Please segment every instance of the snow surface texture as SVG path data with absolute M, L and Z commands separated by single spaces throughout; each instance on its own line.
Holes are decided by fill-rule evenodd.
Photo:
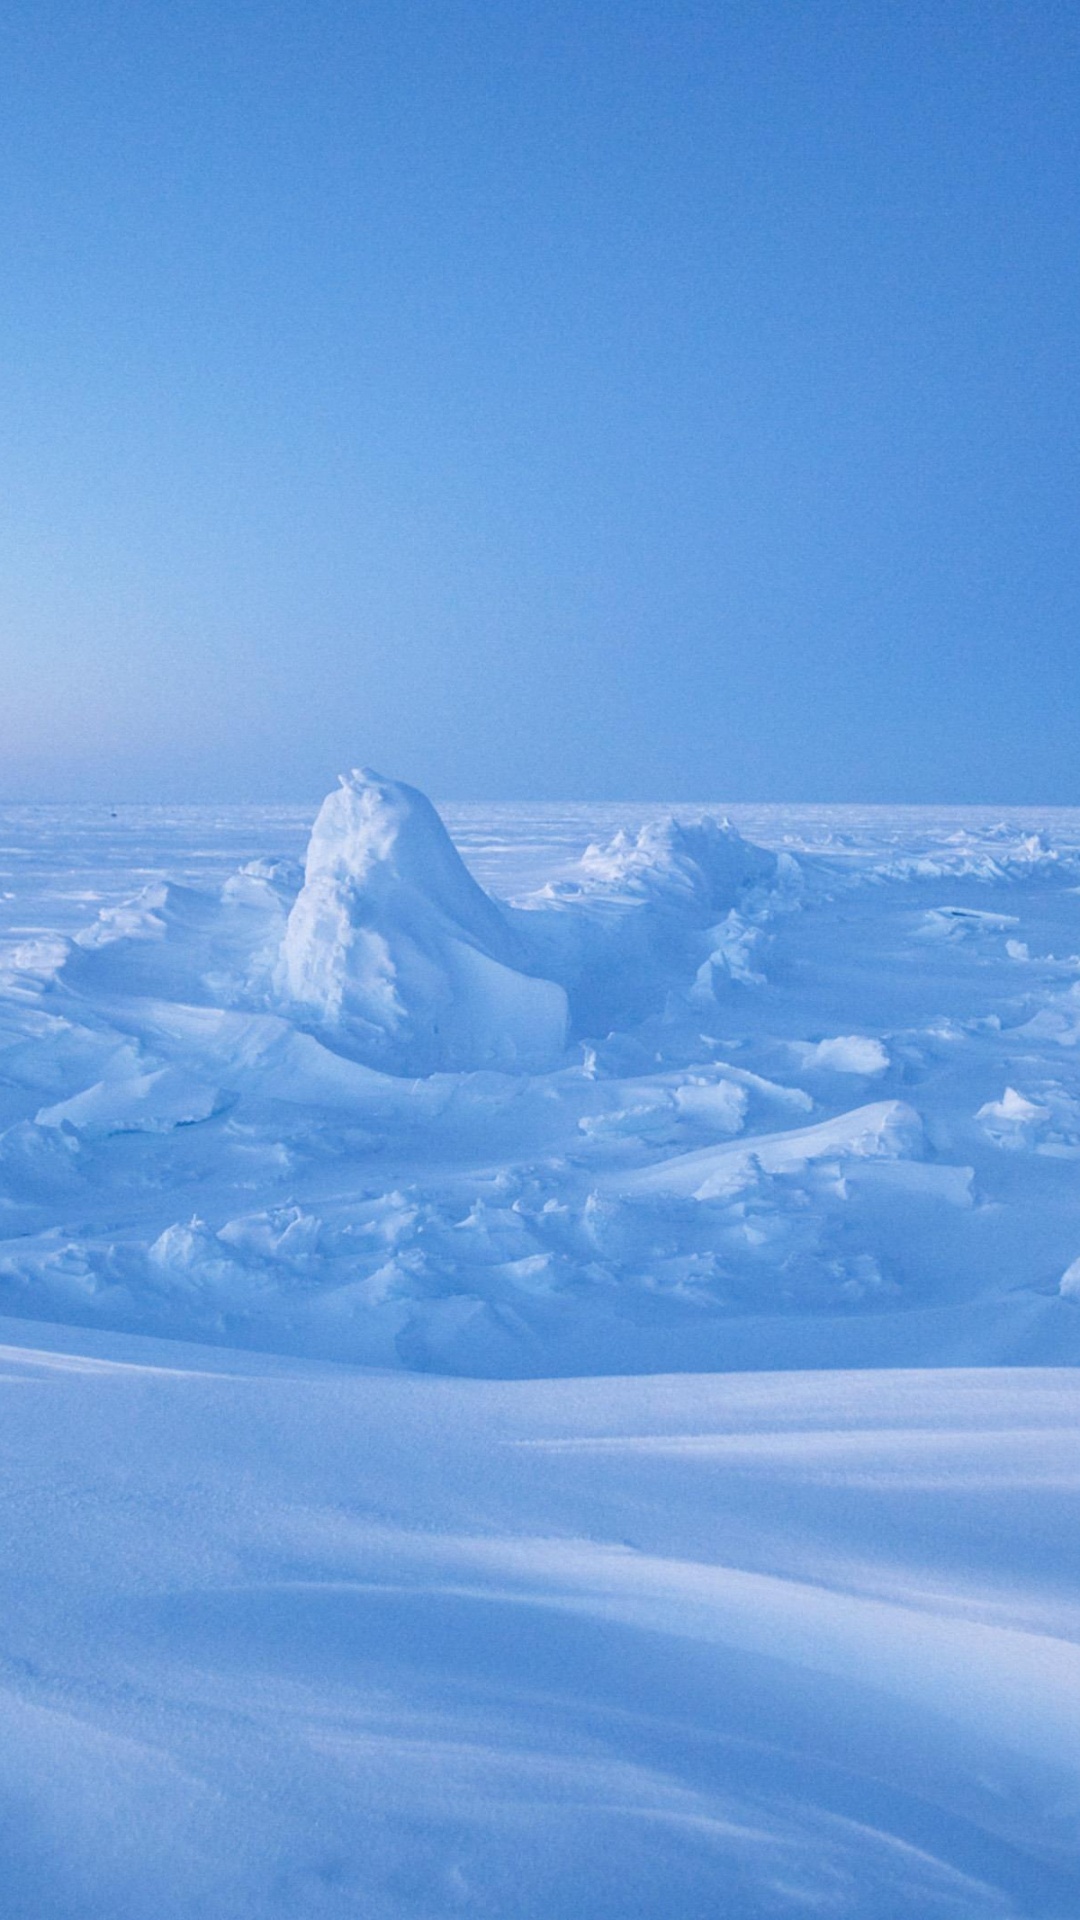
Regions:
M 482 1382 L 366 1372 L 6 1321 L 1 1328 L 0 1421 L 6 1467 L 0 1581 L 5 1626 L 0 1769 L 6 1919 L 176 1920 L 481 1915 L 487 1920 L 666 1920 L 824 1915 L 854 1920 L 1070 1920 L 1077 1910 L 1076 1812 L 1080 1739 L 1078 1377 L 1062 1370 L 656 1377 L 555 1382 Z
M 1080 817 L 779 810 L 488 809 L 437 813 L 414 791 L 364 772 L 344 779 L 315 822 L 294 810 L 0 810 L 0 1239 L 3 1693 L 0 1709 L 0 1879 L 11 1920 L 245 1920 L 246 1916 L 728 1917 L 1073 1920 L 1080 1907 L 1080 1601 L 1076 1581 L 1080 1312 Z
M 322 807 L 301 869 L 305 822 L 285 816 L 57 816 L 52 872 L 39 855 L 36 928 L 21 871 L 11 868 L 0 992 L 0 1309 L 10 1313 L 327 1358 L 497 1376 L 758 1367 L 1074 1361 L 1080 1354 L 1076 1269 L 1080 1253 L 1080 822 L 1065 815 L 1054 835 L 1004 823 L 852 822 L 841 814 L 764 817 L 768 849 L 707 814 L 613 822 L 612 837 L 586 845 L 590 817 L 517 812 L 494 825 L 465 815 L 461 836 L 482 888 L 423 795 L 373 775 L 352 774 Z M 7 819 L 7 842 L 40 843 L 47 816 Z M 63 881 L 63 862 L 85 848 L 93 886 Z M 154 841 L 173 853 L 174 878 L 153 871 Z M 149 868 L 142 891 L 129 891 L 133 865 Z M 239 824 L 249 839 L 230 863 Z

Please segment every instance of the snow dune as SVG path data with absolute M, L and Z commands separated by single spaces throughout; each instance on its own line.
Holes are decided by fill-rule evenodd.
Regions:
M 0 1423 L 8 1472 L 0 1566 L 6 1634 L 0 1776 L 11 1816 L 3 1843 L 8 1914 L 223 1915 L 655 1914 L 1068 1915 L 1080 1894 L 1074 1806 L 1080 1779 L 1080 1610 L 1075 1593 L 1080 1392 L 1069 1371 L 761 1375 L 494 1383 L 375 1374 L 7 1322 L 0 1357 Z

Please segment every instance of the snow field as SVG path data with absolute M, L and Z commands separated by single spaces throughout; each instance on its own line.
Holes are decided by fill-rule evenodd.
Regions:
M 1080 1470 L 1077 1376 L 1064 1370 L 654 1377 L 553 1382 L 482 1382 L 381 1374 L 6 1322 L 0 1397 L 6 1482 L 0 1573 L 6 1627 L 3 1694 L 6 1912 L 142 1915 L 646 1914 L 1047 1915 L 1076 1910 L 1080 1703 L 1076 1550 Z
M 120 826 L 86 831 L 89 886 L 59 885 L 84 840 L 61 819 L 51 879 L 39 835 L 37 911 L 76 928 L 10 938 L 0 989 L 0 1305 L 12 1313 L 385 1365 L 499 1375 L 786 1366 L 1064 1361 L 1080 1355 L 1073 1264 L 1080 1256 L 1075 1160 L 1080 1156 L 1080 958 L 1076 957 L 1080 834 L 1066 816 L 1042 834 L 974 818 L 964 829 L 810 815 L 760 847 L 710 816 L 629 822 L 568 857 L 588 818 L 513 816 L 498 833 L 465 818 L 461 837 L 479 872 L 510 890 L 547 860 L 550 877 L 506 903 L 477 884 L 423 795 L 359 773 L 324 804 L 301 868 L 302 821 L 250 814 L 245 829 L 282 835 L 245 861 L 235 820 L 201 820 L 203 846 L 170 821 L 126 823 L 146 866 L 151 828 L 182 870 L 124 899 Z
M 235 1920 L 309 1916 L 759 1920 L 819 1913 L 849 1920 L 1071 1920 L 1080 1909 L 1080 1623 L 1076 1361 L 1080 1358 L 1080 814 L 1019 821 L 803 809 L 644 815 L 624 809 L 456 811 L 452 837 L 421 794 L 357 772 L 311 821 L 297 812 L 8 811 L 0 817 L 0 1498 L 0 1879 L 11 1920 Z

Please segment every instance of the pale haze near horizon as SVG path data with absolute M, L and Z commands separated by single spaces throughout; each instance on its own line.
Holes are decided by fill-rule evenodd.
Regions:
M 1072 8 L 957 5 L 435 5 L 104 5 L 20 4 L 3 26 L 3 520 L 0 532 L 3 800 L 298 800 L 319 796 L 340 768 L 367 761 L 449 799 L 692 799 L 1069 804 L 1079 801 L 1077 616 L 1078 23 Z

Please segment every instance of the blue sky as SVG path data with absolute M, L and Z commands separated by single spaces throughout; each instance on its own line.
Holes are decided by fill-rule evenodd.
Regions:
M 448 798 L 681 798 L 1080 803 L 1077 489 L 1080 272 L 1080 17 L 1073 6 L 671 0 L 665 5 L 276 2 L 9 0 L 0 29 L 0 473 L 0 796 L 115 799 L 317 798 L 339 767 L 365 760 Z

